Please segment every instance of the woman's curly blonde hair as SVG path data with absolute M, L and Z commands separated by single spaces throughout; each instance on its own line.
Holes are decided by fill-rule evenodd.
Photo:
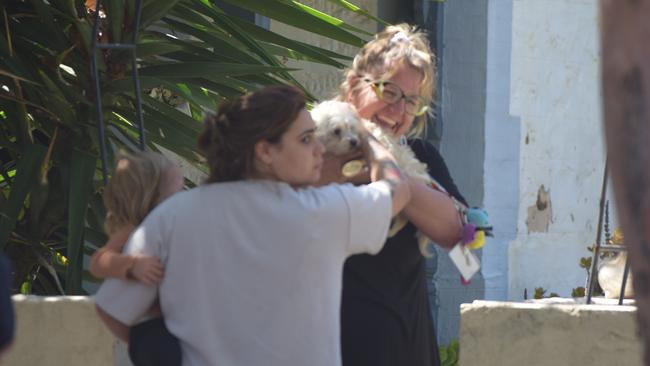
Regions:
M 116 165 L 111 178 L 105 189 L 103 196 L 104 205 L 107 211 L 105 222 L 106 233 L 110 234 L 127 225 L 138 226 L 148 214 L 161 201 L 161 189 L 167 178 L 166 173 L 175 166 L 174 162 L 159 153 L 151 152 L 144 152 L 132 153 L 121 152 L 116 159 Z
M 420 88 L 420 95 L 430 106 L 436 95 L 436 83 L 437 79 L 435 57 L 431 48 L 426 34 L 413 26 L 406 23 L 389 26 L 376 35 L 374 39 L 365 44 L 356 56 L 350 68 L 344 72 L 345 79 L 340 86 L 337 99 L 344 100 L 362 86 L 358 79 L 367 76 L 384 79 L 390 78 L 399 65 L 407 65 L 419 71 L 423 76 Z M 418 135 L 423 132 L 426 122 L 426 114 L 416 118 L 411 135 Z M 429 108 L 429 115 L 433 109 Z

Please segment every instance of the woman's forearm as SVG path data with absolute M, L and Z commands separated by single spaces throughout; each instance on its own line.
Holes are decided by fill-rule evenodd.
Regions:
M 392 216 L 396 215 L 407 205 L 411 198 L 409 183 L 409 179 L 400 171 L 392 154 L 371 135 L 363 147 L 366 159 L 369 166 L 369 172 L 371 181 L 376 181 L 381 180 L 386 182 L 391 186 L 392 202 Z
M 404 209 L 403 213 L 422 233 L 438 244 L 447 247 L 451 247 L 459 241 L 461 236 L 462 226 L 459 214 L 451 198 L 446 194 L 431 188 L 419 182 L 409 179 L 409 183 L 411 195 L 411 199 Z

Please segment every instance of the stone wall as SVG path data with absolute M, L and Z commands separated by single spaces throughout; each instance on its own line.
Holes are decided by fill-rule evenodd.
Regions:
M 461 305 L 460 356 L 459 366 L 516 366 L 577 365 L 604 366 L 615 365 L 642 366 L 642 347 L 637 334 L 636 321 L 636 306 L 517 303 L 482 301 Z
M 15 341 L 0 363 L 4 366 L 36 366 L 41 365 L 92 366 L 130 366 L 123 343 L 117 341 L 103 325 L 96 314 L 94 304 L 91 298 L 82 296 L 68 296 L 48 297 L 15 295 L 13 298 L 16 315 L 16 330 Z
M 575 365 L 606 366 L 613 365 L 642 366 L 641 344 L 637 336 L 636 323 L 636 308 L 632 306 L 492 302 L 487 300 L 461 305 L 460 366 L 512 366 Z M 131 366 L 126 356 L 124 344 L 117 341 L 105 328 L 95 313 L 94 304 L 91 298 L 79 296 L 43 297 L 17 295 L 13 297 L 17 318 L 16 340 L 1 362 L 2 366 L 50 365 L 83 366 Z

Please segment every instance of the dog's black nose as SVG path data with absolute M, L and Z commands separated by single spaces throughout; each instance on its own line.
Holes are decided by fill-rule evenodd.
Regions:
M 359 142 L 357 139 L 353 138 L 354 139 L 350 139 L 350 146 L 354 148 L 355 146 L 356 148 Z

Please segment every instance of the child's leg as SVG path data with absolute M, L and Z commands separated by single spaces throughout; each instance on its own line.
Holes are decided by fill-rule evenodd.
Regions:
M 182 362 L 181 349 L 179 340 L 169 332 L 164 322 L 163 318 L 155 318 L 135 325 L 130 329 L 129 338 L 130 340 L 128 350 L 130 359 L 134 366 L 180 366 Z

